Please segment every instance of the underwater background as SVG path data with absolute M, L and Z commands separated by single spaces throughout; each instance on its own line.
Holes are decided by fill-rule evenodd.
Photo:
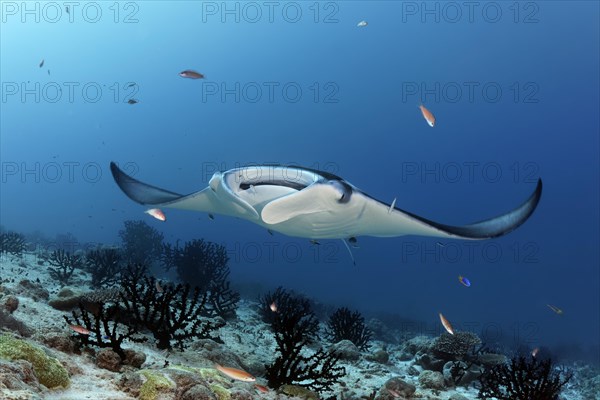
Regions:
M 470 7 L 461 2 L 327 1 L 323 2 L 221 2 L 179 1 L 79 2 L 67 15 L 64 2 L 2 2 L 0 49 L 1 96 L 0 141 L 1 174 L 0 221 L 4 229 L 49 237 L 70 232 L 83 248 L 119 242 L 118 232 L 124 221 L 142 219 L 172 242 L 201 238 L 227 247 L 233 287 L 251 297 L 280 286 L 306 294 L 320 303 L 357 309 L 367 315 L 385 315 L 400 319 L 407 329 L 433 335 L 441 331 L 437 314 L 442 311 L 457 328 L 477 332 L 485 343 L 501 343 L 509 348 L 547 346 L 565 358 L 600 363 L 600 285 L 599 2 L 583 1 L 476 2 Z M 335 173 L 379 200 L 432 220 L 459 226 L 497 215 L 518 206 L 533 190 L 539 177 L 545 186 L 539 207 L 525 224 L 507 236 L 487 241 L 446 241 L 414 236 L 391 238 L 358 237 L 355 267 L 342 241 L 322 240 L 318 246 L 305 239 L 288 237 L 238 219 L 169 209 L 166 223 L 153 219 L 120 192 L 109 171 L 110 160 L 140 180 L 180 193 L 190 193 L 204 188 L 215 171 L 259 164 L 299 165 Z M 427 125 L 418 108 L 422 103 L 437 117 L 434 129 Z M 184 79 L 177 74 L 186 69 L 200 71 L 205 79 Z M 457 282 L 459 274 L 471 280 L 468 288 Z M 565 311 L 559 316 L 546 305 L 551 304 Z

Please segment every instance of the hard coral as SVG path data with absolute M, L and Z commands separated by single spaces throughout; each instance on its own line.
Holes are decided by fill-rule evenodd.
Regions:
M 59 361 L 54 358 L 48 356 L 42 349 L 27 342 L 7 335 L 2 335 L 0 338 L 0 357 L 12 360 L 26 360 L 32 364 L 35 374 L 41 384 L 49 388 L 64 387 L 68 387 L 70 383 L 69 376 L 66 370 Z
M 361 350 L 366 351 L 370 347 L 369 342 L 372 334 L 369 328 L 367 328 L 364 322 L 364 319 L 358 311 L 352 312 L 347 307 L 342 307 L 335 311 L 331 316 L 328 322 L 328 328 L 326 331 L 326 335 L 335 343 L 336 343 L 342 340 L 349 340 L 357 346 Z
M 48 257 L 46 261 L 51 265 L 48 269 L 50 277 L 60 282 L 62 286 L 67 285 L 76 267 L 80 267 L 82 262 L 81 257 L 77 255 L 74 255 L 61 249 L 53 251 Z
M 86 256 L 86 265 L 92 276 L 92 287 L 97 288 L 107 285 L 115 285 L 120 277 L 121 269 L 121 255 L 117 249 L 111 248 L 105 248 L 107 249 L 90 250 Z
M 0 253 L 7 253 L 16 256 L 21 257 L 26 248 L 26 244 L 24 235 L 13 232 L 7 232 L 3 233 L 0 233 Z
M 573 376 L 572 372 L 556 371 L 551 359 L 546 359 L 541 361 L 534 357 L 515 356 L 508 364 L 498 365 L 487 369 L 480 378 L 481 386 L 478 397 L 483 399 L 494 398 L 498 400 L 557 400 L 562 388 Z
M 481 343 L 481 341 L 477 335 L 470 332 L 456 332 L 454 335 L 444 332 L 436 339 L 431 348 L 436 355 L 448 360 L 457 360 L 461 359 L 470 352 L 473 348 Z
M 180 281 L 188 283 L 193 287 L 198 287 L 202 293 L 208 293 L 207 305 L 205 309 L 206 315 L 211 316 L 217 315 L 226 318 L 234 317 L 237 304 L 240 298 L 239 294 L 231 290 L 228 278 L 229 274 L 228 259 L 225 247 L 217 244 L 199 239 L 186 242 L 183 247 L 166 244 L 163 248 L 163 253 L 161 259 L 166 269 L 175 267 Z
M 80 304 L 80 312 L 72 312 L 73 320 L 65 316 L 64 318 L 67 324 L 82 326 L 90 332 L 89 334 L 73 333 L 83 345 L 90 345 L 102 348 L 109 348 L 119 355 L 122 361 L 126 359 L 126 353 L 122 347 L 122 343 L 126 340 L 140 343 L 146 341 L 146 338 L 139 336 L 136 328 L 129 326 L 125 327 L 121 327 L 119 321 L 121 314 L 118 303 L 114 305 L 108 306 L 104 303 L 98 303 L 97 308 L 92 312 L 88 312 L 84 305 Z
M 155 278 L 145 277 L 140 281 L 135 281 L 125 278 L 122 284 L 123 292 L 121 296 L 123 305 L 130 318 L 129 324 L 139 329 L 148 329 L 157 341 L 157 348 L 162 349 L 172 348 L 171 341 L 175 341 L 175 346 L 182 350 L 185 346 L 185 342 L 193 338 L 202 339 L 207 338 L 217 341 L 221 341 L 218 337 L 210 335 L 213 331 L 221 327 L 223 323 L 202 318 L 204 313 L 208 295 L 206 293 L 202 294 L 199 288 L 191 289 L 190 285 L 163 286 L 159 288 Z
M 277 294 L 277 312 L 273 312 L 274 316 L 271 326 L 275 334 L 278 355 L 274 362 L 266 367 L 266 376 L 269 386 L 277 388 L 285 384 L 296 384 L 319 392 L 331 390 L 333 385 L 345 374 L 345 368 L 336 366 L 340 355 L 328 352 L 321 348 L 315 353 L 308 355 L 305 350 L 306 346 L 313 343 L 318 325 L 316 318 L 310 309 L 308 300 L 293 296 L 279 288 Z M 271 298 L 268 294 L 265 298 Z
M 124 222 L 124 229 L 119 231 L 119 235 L 122 239 L 124 252 L 129 263 L 138 264 L 148 264 L 154 260 L 158 260 L 162 252 L 163 240 L 163 235 L 143 221 L 139 220 L 135 221 L 129 220 Z

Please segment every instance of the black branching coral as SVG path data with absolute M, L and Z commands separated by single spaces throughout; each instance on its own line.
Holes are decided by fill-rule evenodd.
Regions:
M 279 320 L 279 314 L 288 312 L 287 307 L 290 307 L 295 314 L 301 313 L 306 316 L 314 314 L 311 308 L 310 301 L 299 295 L 279 287 L 272 293 L 268 293 L 259 299 L 260 307 L 258 310 L 262 320 L 273 327 L 275 323 Z M 318 338 L 317 332 L 318 330 L 318 322 L 316 318 L 312 318 L 312 326 L 305 328 L 305 333 L 314 339 Z
M 510 363 L 497 365 L 486 369 L 480 378 L 481 387 L 477 398 L 484 399 L 494 398 L 498 400 L 557 400 L 562 388 L 572 377 L 572 373 L 556 370 L 551 359 L 539 360 L 535 357 L 518 356 L 511 359 Z
M 0 233 L 0 253 L 6 253 L 15 256 L 21 257 L 26 248 L 26 243 L 24 235 L 13 232 L 7 232 L 3 233 Z
M 191 289 L 189 284 L 173 286 L 161 286 L 154 278 L 144 277 L 141 281 L 135 281 L 127 278 L 123 280 L 121 298 L 125 313 L 129 318 L 128 325 L 151 332 L 156 341 L 156 346 L 160 349 L 168 349 L 174 346 L 183 351 L 187 341 L 194 339 L 210 339 L 221 342 L 219 338 L 212 335 L 213 331 L 224 325 L 223 321 L 211 320 L 203 317 L 208 296 L 206 292 L 202 293 L 198 287 Z
M 88 330 L 89 334 L 74 333 L 82 345 L 111 349 L 120 356 L 121 360 L 125 360 L 126 355 L 122 347 L 123 342 L 127 340 L 140 343 L 145 342 L 147 338 L 140 336 L 136 328 L 119 324 L 119 320 L 121 313 L 118 307 L 118 303 L 109 306 L 105 303 L 97 303 L 93 313 L 88 311 L 86 307 L 81 303 L 79 312 L 73 311 L 72 314 L 73 320 L 65 316 L 65 321 L 70 325 L 78 325 Z
M 273 363 L 266 366 L 266 378 L 270 387 L 277 388 L 286 384 L 293 384 L 306 387 L 317 392 L 330 391 L 335 383 L 345 375 L 345 369 L 336 365 L 339 359 L 338 355 L 328 352 L 322 348 L 310 355 L 305 348 L 314 342 L 318 325 L 318 321 L 310 309 L 309 300 L 293 296 L 280 288 L 276 296 L 270 295 L 265 296 L 266 300 L 276 297 L 276 311 L 269 311 L 275 315 L 272 319 L 271 326 L 275 334 L 278 355 Z
M 208 293 L 206 315 L 211 316 L 217 315 L 226 318 L 234 317 L 240 297 L 238 293 L 230 289 L 228 259 L 225 247 L 208 241 L 198 239 L 185 243 L 182 248 L 177 244 L 173 246 L 169 244 L 164 245 L 161 260 L 167 270 L 174 267 L 180 281 L 199 288 L 202 293 Z
M 82 260 L 80 256 L 72 254 L 64 250 L 60 249 L 52 252 L 46 257 L 44 257 L 50 265 L 47 269 L 52 279 L 59 281 L 63 286 L 67 285 L 76 267 L 82 267 Z
M 371 338 L 372 334 L 369 328 L 365 325 L 363 316 L 357 311 L 351 312 L 346 306 L 338 309 L 331 315 L 327 324 L 326 335 L 332 342 L 336 343 L 342 340 L 349 340 L 357 346 L 360 350 L 366 351 L 370 347 L 369 342 Z
M 92 276 L 92 286 L 96 288 L 115 285 L 119 281 L 122 267 L 121 262 L 121 254 L 117 249 L 111 248 L 104 249 L 92 250 L 86 254 L 86 266 Z
M 124 222 L 124 229 L 119 231 L 119 235 L 122 241 L 122 248 L 127 262 L 137 264 L 148 264 L 152 261 L 160 258 L 163 246 L 163 235 L 143 221 L 139 220 L 135 221 L 129 220 Z

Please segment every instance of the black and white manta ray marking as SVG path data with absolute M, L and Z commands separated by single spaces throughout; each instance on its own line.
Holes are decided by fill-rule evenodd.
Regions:
M 206 188 L 188 195 L 182 195 L 145 184 L 125 174 L 114 162 L 109 165 L 116 183 L 129 198 L 143 205 L 161 208 L 172 208 L 227 215 L 246 219 L 264 227 L 287 235 L 312 239 L 342 239 L 361 236 L 392 237 L 406 235 L 415 235 L 463 239 L 487 239 L 501 236 L 510 232 L 525 222 L 535 210 L 542 194 L 542 180 L 538 181 L 535 191 L 522 205 L 505 214 L 479 222 L 463 226 L 451 226 L 432 221 L 395 207 L 374 199 L 340 177 L 324 172 L 299 167 L 259 166 L 240 168 L 215 173 Z

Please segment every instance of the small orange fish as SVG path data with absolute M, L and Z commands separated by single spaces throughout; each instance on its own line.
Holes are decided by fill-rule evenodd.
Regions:
M 250 374 L 242 370 L 234 368 L 224 367 L 218 364 L 215 364 L 215 368 L 221 372 L 225 375 L 232 379 L 238 380 L 246 382 L 253 382 L 257 379 Z
M 539 347 L 538 349 L 537 347 L 533 349 L 532 354 L 531 352 L 532 357 L 536 357 L 539 351 Z
M 269 307 L 271 311 L 276 313 L 278 310 L 277 306 L 275 302 L 272 302 Z
M 191 70 L 184 70 L 179 74 L 181 77 L 193 79 L 200 79 L 204 78 L 204 75 L 195 71 Z
M 554 312 L 559 315 L 561 315 L 563 314 L 563 310 L 555 306 L 548 304 L 546 305 Z
M 71 329 L 75 332 L 84 335 L 89 335 L 90 333 L 90 331 L 80 325 L 74 325 L 72 324 L 68 326 Z
M 439 314 L 440 320 L 442 324 L 446 330 L 449 334 L 454 335 L 454 332 L 452 326 L 448 320 L 440 313 Z
M 144 212 L 150 215 L 156 219 L 164 222 L 165 220 L 166 222 L 166 217 L 164 213 L 159 209 L 157 208 L 153 208 L 155 209 L 149 209 Z
M 433 114 L 426 108 L 422 105 L 419 106 L 419 107 L 421 111 L 424 118 L 429 125 L 430 127 L 434 127 L 436 119 L 435 118 Z
M 265 386 L 257 384 L 254 384 L 255 388 L 262 393 L 268 393 L 269 391 L 269 389 Z

